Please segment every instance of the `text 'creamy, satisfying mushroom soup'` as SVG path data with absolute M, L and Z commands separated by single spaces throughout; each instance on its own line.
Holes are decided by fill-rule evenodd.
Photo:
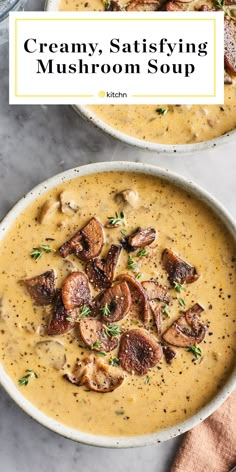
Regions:
M 60 10 L 71 11 L 147 11 L 155 11 L 159 10 L 170 11 L 187 11 L 191 10 L 198 11 L 223 10 L 225 14 L 225 96 L 224 105 L 117 105 L 95 105 L 87 107 L 99 118 L 112 127 L 128 135 L 142 140 L 164 144 L 182 144 L 202 142 L 218 137 L 236 128 L 236 0 L 185 0 L 177 1 L 155 0 L 118 0 L 61 0 Z
M 194 414 L 213 397 L 224 383 L 232 370 L 235 359 L 235 314 L 236 300 L 235 245 L 227 229 L 204 204 L 184 191 L 156 177 L 134 173 L 108 172 L 76 178 L 46 193 L 25 209 L 8 231 L 0 245 L 1 271 L 0 276 L 1 298 L 0 344 L 1 362 L 24 396 L 45 413 L 67 425 L 95 434 L 116 435 L 139 435 L 156 431 L 184 420 Z

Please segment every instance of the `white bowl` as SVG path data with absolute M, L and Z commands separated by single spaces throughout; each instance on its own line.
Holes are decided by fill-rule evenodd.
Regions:
M 236 386 L 236 369 L 215 397 L 197 413 L 185 421 L 172 427 L 151 434 L 131 437 L 114 437 L 95 435 L 89 434 L 66 426 L 43 413 L 23 396 L 11 379 L 0 364 L 0 383 L 16 403 L 28 414 L 33 418 L 46 427 L 66 437 L 85 444 L 106 447 L 124 448 L 148 445 L 167 440 L 172 438 L 192 428 L 211 414 L 220 406 L 233 390 Z M 97 163 L 75 168 L 62 173 L 51 178 L 36 187 L 19 201 L 6 216 L 0 225 L 0 240 L 4 237 L 6 232 L 21 212 L 38 197 L 59 184 L 81 176 L 108 171 L 120 171 L 144 173 L 150 175 L 162 178 L 183 189 L 192 194 L 209 206 L 210 208 L 225 225 L 236 240 L 236 224 L 232 218 L 224 208 L 209 194 L 196 185 L 182 177 L 170 172 L 148 164 L 120 162 L 106 162 L 102 163 Z
M 170 144 L 160 144 L 136 138 L 122 132 L 106 123 L 84 105 L 75 104 L 73 107 L 82 117 L 109 135 L 132 146 L 160 153 L 172 154 L 173 153 L 192 153 L 196 151 L 201 151 L 206 149 L 210 149 L 222 144 L 227 143 L 231 140 L 236 137 L 236 129 L 226 133 L 216 138 L 198 143 L 176 145 Z M 50 11 L 59 11 L 60 0 L 45 0 L 45 10 Z

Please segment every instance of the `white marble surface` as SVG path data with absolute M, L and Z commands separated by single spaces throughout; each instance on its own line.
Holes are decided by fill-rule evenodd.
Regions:
M 43 180 L 57 173 L 74 166 L 97 161 L 126 160 L 147 162 L 173 170 L 194 180 L 217 197 L 236 218 L 235 193 L 236 171 L 236 142 L 199 154 L 167 157 L 133 149 L 105 135 L 78 117 L 70 107 L 62 106 L 8 106 L 8 56 L 7 47 L 1 47 L 0 52 L 0 218 L 6 213 L 19 197 Z M 138 472 L 168 472 L 176 449 L 181 438 L 157 445 L 139 449 L 127 450 L 108 450 L 90 447 L 74 443 L 46 430 L 20 410 L 0 387 L 0 446 L 1 470 L 5 472 L 62 472 L 82 470 L 90 472 L 102 472 L 106 471 L 123 472 L 134 470 Z M 41 1 L 34 0 L 34 9 L 41 9 Z

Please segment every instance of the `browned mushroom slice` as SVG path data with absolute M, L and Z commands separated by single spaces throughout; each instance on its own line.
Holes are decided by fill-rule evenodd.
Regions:
M 134 233 L 128 237 L 128 243 L 131 247 L 132 248 L 142 248 L 149 245 L 153 243 L 156 237 L 156 230 L 150 227 L 146 229 L 137 228 L 139 229 Z
M 226 72 L 224 72 L 224 84 L 229 85 L 231 85 L 233 82 L 231 76 Z
M 121 11 L 122 9 L 122 8 L 118 1 L 112 0 L 107 0 L 105 3 L 105 11 Z
M 174 282 L 179 283 L 191 283 L 195 281 L 199 278 L 195 267 L 186 262 L 170 249 L 164 249 L 162 256 L 162 262 L 163 266 L 167 272 L 169 280 L 173 284 Z
M 77 366 L 74 370 L 72 374 L 66 374 L 64 377 L 69 381 L 75 385 L 80 386 L 85 386 L 91 390 L 98 392 L 105 393 L 113 391 L 121 385 L 124 379 L 124 375 L 120 368 L 107 365 L 100 359 L 91 356 L 83 361 L 82 365 Z
M 61 369 L 65 366 L 66 362 L 65 348 L 61 343 L 57 341 L 46 340 L 44 341 L 39 341 L 35 346 L 35 351 L 42 365 L 48 367 L 48 366 L 52 367 L 57 370 Z
M 224 49 L 225 65 L 235 76 L 236 74 L 236 26 L 234 21 L 228 18 L 225 18 L 224 25 Z
M 206 326 L 199 320 L 198 316 L 204 309 L 198 304 L 196 304 L 190 309 L 176 321 L 171 325 L 163 335 L 163 339 L 170 344 L 176 346 L 181 347 L 185 347 L 193 345 L 198 344 L 203 341 L 206 334 L 207 330 Z
M 162 346 L 163 352 L 165 359 L 168 364 L 171 364 L 173 360 L 176 356 L 176 351 L 169 346 Z
M 124 190 L 119 192 L 115 194 L 115 201 L 119 204 L 125 206 L 129 206 L 133 208 L 137 208 L 139 204 L 139 196 L 137 192 L 137 191 L 130 189 L 126 189 Z
M 131 304 L 131 296 L 129 288 L 126 282 L 121 282 L 109 288 L 99 295 L 97 299 L 96 307 L 97 311 L 101 314 L 102 318 L 105 322 L 111 322 L 118 321 L 124 318 L 128 312 L 130 308 Z
M 73 328 L 75 323 L 70 320 L 75 320 L 77 318 L 77 314 L 76 310 L 66 310 L 62 300 L 61 292 L 59 289 L 56 299 L 55 304 L 51 318 L 48 327 L 48 335 L 60 335 L 64 334 L 68 332 Z M 66 318 L 71 318 L 69 320 Z
M 81 272 L 73 272 L 67 277 L 62 286 L 62 297 L 63 303 L 66 309 L 66 310 L 70 310 L 80 306 L 86 304 L 90 301 L 91 296 L 90 295 L 90 291 L 87 276 Z
M 122 280 L 126 281 L 129 287 L 131 295 L 131 299 L 132 303 L 131 310 L 132 311 L 136 314 L 138 313 L 145 324 L 148 320 L 149 314 L 148 299 L 147 295 L 141 284 L 138 281 L 128 274 L 120 274 L 117 278 L 117 280 Z
M 158 0 L 131 0 L 128 4 L 126 8 L 126 11 L 155 11 L 159 10 L 160 6 L 160 1 Z
M 181 4 L 174 1 L 168 1 L 165 6 L 166 11 L 183 11 L 184 9 L 184 5 L 181 5 Z
M 161 334 L 162 328 L 162 308 L 164 307 L 164 303 L 160 302 L 156 300 L 152 300 L 149 302 L 150 306 L 154 321 L 156 325 L 158 335 L 159 334 Z
M 128 371 L 130 373 L 134 373 L 138 375 L 142 375 L 146 374 L 148 370 L 156 365 L 160 360 L 162 356 L 162 348 L 150 334 L 146 330 L 142 329 L 133 329 L 128 331 L 121 336 L 119 351 L 118 358 L 119 356 L 120 363 L 124 370 Z
M 49 270 L 37 276 L 19 282 L 25 286 L 29 294 L 36 304 L 43 306 L 52 303 L 53 298 L 55 293 L 55 274 L 53 270 Z
M 102 351 L 109 352 L 116 348 L 118 344 L 118 338 L 113 336 L 113 338 L 106 334 L 106 327 L 103 322 L 98 320 L 94 318 L 85 318 L 80 321 L 79 326 L 80 335 L 85 344 L 92 349 L 98 351 Z
M 74 254 L 82 260 L 89 260 L 99 255 L 102 249 L 104 241 L 103 230 L 101 224 L 94 216 L 87 224 L 68 241 L 63 244 L 59 249 L 59 251 L 62 257 L 66 257 L 70 254 Z
M 106 259 L 102 259 L 96 258 L 88 262 L 86 266 L 86 272 L 91 283 L 95 288 L 103 289 L 108 288 L 111 284 L 113 280 L 116 267 L 122 247 L 121 246 L 111 245 L 110 249 L 107 255 Z
M 164 302 L 168 303 L 172 300 L 171 299 L 170 295 L 167 293 L 167 289 L 159 284 L 157 281 L 153 280 L 150 280 L 142 282 L 142 285 L 147 294 L 147 296 L 149 300 L 153 300 L 157 299 Z

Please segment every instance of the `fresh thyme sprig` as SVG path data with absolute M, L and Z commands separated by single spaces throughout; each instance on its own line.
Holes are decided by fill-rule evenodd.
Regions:
M 199 346 L 192 345 L 194 346 L 188 346 L 187 351 L 193 353 L 193 354 L 197 360 L 198 359 L 202 356 L 202 353 L 201 348 L 197 347 Z
M 84 305 L 81 310 L 77 318 L 76 319 L 70 318 L 72 317 L 67 317 L 66 320 L 71 322 L 75 322 L 77 323 L 83 318 L 89 316 L 89 315 L 91 312 L 90 308 L 88 306 Z
M 159 115 L 164 115 L 168 112 L 168 108 L 166 107 L 159 107 L 161 108 L 157 108 L 156 111 Z
M 177 282 L 175 282 L 173 283 L 174 287 L 174 290 L 175 288 L 176 292 L 180 293 L 184 290 L 184 286 L 181 284 Z
M 186 305 L 184 300 L 182 298 L 178 298 L 178 302 L 181 307 L 185 308 Z
M 97 341 L 93 343 L 90 345 L 91 350 L 92 349 L 96 349 L 101 347 L 102 345 L 103 344 L 99 341 Z
M 32 253 L 31 251 L 30 256 L 35 260 L 37 260 L 41 258 L 44 253 L 48 253 L 55 252 L 55 249 L 54 249 L 47 245 L 43 244 L 38 247 L 34 247 Z
M 110 310 L 108 304 L 106 303 L 105 305 L 100 308 L 101 313 L 102 311 L 103 316 L 108 317 L 109 317 L 110 313 Z
M 117 226 L 123 224 L 124 222 L 125 216 L 123 211 L 121 211 L 119 216 L 118 212 L 115 212 L 115 216 L 108 217 L 109 224 L 113 226 Z
M 114 366 L 119 366 L 120 364 L 120 362 L 118 358 L 116 357 L 114 357 L 109 360 L 109 365 Z
M 147 256 L 148 254 L 147 250 L 145 248 L 139 251 L 138 252 L 136 255 L 137 258 L 144 257 L 142 256 Z
M 17 381 L 20 386 L 24 386 L 28 385 L 30 378 L 36 378 L 37 380 L 38 376 L 33 370 L 29 369 L 28 368 L 25 372 L 27 373 Z
M 222 10 L 225 14 L 227 16 L 231 17 L 232 19 L 236 19 L 234 18 L 233 18 L 231 13 L 230 8 L 228 8 L 225 4 L 225 0 L 214 0 L 215 7 L 219 10 Z
M 107 336 L 112 337 L 116 337 L 120 335 L 120 327 L 117 325 L 107 325 L 109 326 L 104 325 L 104 331 Z
M 133 271 L 137 269 L 138 265 L 135 262 L 133 258 L 129 255 L 128 256 L 128 268 L 129 270 L 133 270 Z
M 162 309 L 162 313 L 166 315 L 168 317 L 170 317 L 170 314 L 168 305 L 166 303 Z

